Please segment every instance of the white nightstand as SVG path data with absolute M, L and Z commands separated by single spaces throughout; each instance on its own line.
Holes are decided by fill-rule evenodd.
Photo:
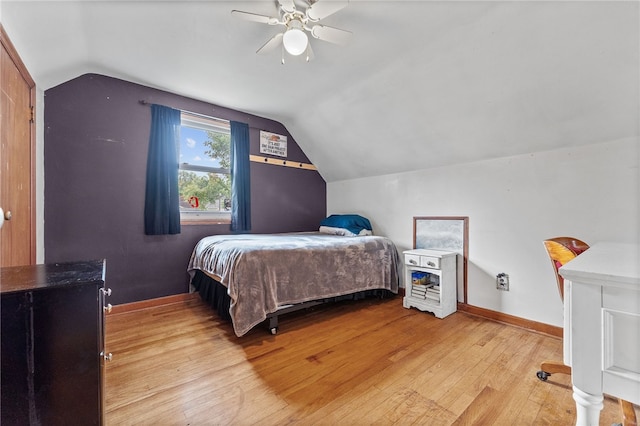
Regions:
M 408 308 L 415 307 L 422 311 L 432 312 L 437 318 L 444 318 L 457 310 L 457 304 L 456 253 L 437 250 L 416 249 L 404 251 L 405 282 L 406 292 L 403 301 L 403 307 Z

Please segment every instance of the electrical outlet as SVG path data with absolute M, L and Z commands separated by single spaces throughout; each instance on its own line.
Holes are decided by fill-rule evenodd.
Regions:
M 504 273 L 499 273 L 496 277 L 496 288 L 500 290 L 507 291 L 509 291 L 509 278 L 508 274 Z

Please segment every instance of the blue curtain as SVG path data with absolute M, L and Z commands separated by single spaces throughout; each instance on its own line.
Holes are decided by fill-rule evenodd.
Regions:
M 231 144 L 231 168 L 232 192 L 231 230 L 237 232 L 246 232 L 251 230 L 251 213 L 250 190 L 250 175 L 249 171 L 250 167 L 249 152 L 250 147 L 249 138 L 249 124 L 232 121 L 230 122 Z
M 178 161 L 179 137 L 181 118 L 181 111 L 164 106 L 153 104 L 151 108 L 151 124 L 147 168 L 144 218 L 145 222 L 145 234 L 150 235 L 175 234 L 180 233 L 179 195 L 178 188 Z

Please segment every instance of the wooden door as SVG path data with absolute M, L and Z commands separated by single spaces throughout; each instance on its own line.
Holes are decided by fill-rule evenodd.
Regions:
M 36 260 L 35 250 L 35 135 L 34 114 L 35 84 L 21 60 L 2 26 L 0 24 L 0 40 L 2 47 L 0 59 L 1 100 L 0 109 L 0 205 L 5 219 L 0 231 L 0 267 L 34 264 Z

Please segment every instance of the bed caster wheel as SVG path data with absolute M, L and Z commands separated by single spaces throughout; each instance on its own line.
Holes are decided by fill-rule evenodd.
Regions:
M 270 327 L 270 332 L 272 335 L 276 335 L 278 330 L 278 328 L 276 327 L 272 327 L 271 329 Z
M 542 381 L 547 381 L 547 380 L 550 375 L 551 374 L 541 370 L 536 373 L 537 378 L 541 380 Z

